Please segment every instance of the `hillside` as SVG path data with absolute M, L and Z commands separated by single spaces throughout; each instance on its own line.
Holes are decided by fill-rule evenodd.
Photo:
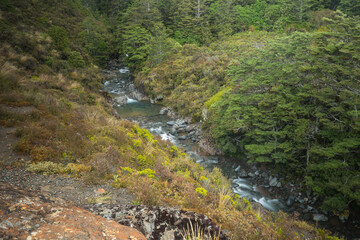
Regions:
M 230 182 L 217 167 L 210 171 L 196 163 L 181 149 L 114 113 L 111 97 L 101 90 L 104 80 L 102 70 L 108 67 L 108 62 L 118 58 L 133 71 L 136 86 L 151 98 L 158 99 L 184 117 L 191 117 L 193 122 L 202 122 L 203 130 L 225 154 L 232 156 L 240 162 L 245 157 L 252 164 L 262 164 L 270 171 L 284 173 L 292 172 L 291 177 L 303 183 L 322 199 L 323 211 L 331 211 L 337 216 L 353 219 L 359 209 L 359 163 L 357 159 L 360 142 L 358 135 L 359 123 L 357 115 L 359 72 L 359 14 L 344 0 L 335 6 L 349 15 L 333 11 L 334 6 L 312 6 L 294 16 L 293 11 L 297 8 L 287 1 L 267 5 L 262 1 L 196 1 L 129 1 L 70 0 L 54 1 L 1 0 L 0 25 L 0 124 L 2 129 L 12 128 L 17 140 L 11 151 L 25 155 L 24 159 L 1 159 L 0 166 L 4 169 L 18 169 L 46 175 L 60 175 L 79 179 L 86 184 L 110 184 L 115 188 L 124 188 L 137 197 L 133 204 L 176 207 L 208 216 L 233 239 L 337 239 L 328 232 L 298 220 L 295 215 L 269 212 L 253 206 L 245 199 L 231 192 Z M 305 19 L 300 22 L 292 16 Z

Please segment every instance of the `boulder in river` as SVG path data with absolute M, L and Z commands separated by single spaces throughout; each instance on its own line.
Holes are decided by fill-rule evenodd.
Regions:
M 173 135 L 177 135 L 177 132 L 175 128 L 174 127 L 170 129 L 170 133 Z
M 188 132 L 192 132 L 194 130 L 194 126 L 192 125 L 188 125 L 187 127 L 186 125 L 185 131 Z
M 313 214 L 313 220 L 318 222 L 319 221 L 328 221 L 328 217 L 323 214 Z
M 276 177 L 272 178 L 271 178 L 269 182 L 269 185 L 273 187 L 277 185 L 278 183 L 278 181 Z
M 130 95 L 131 95 L 131 97 L 139 101 L 149 101 L 149 98 L 140 92 L 136 90 L 134 91 L 132 91 Z
M 178 133 L 185 133 L 185 132 L 184 128 L 181 128 L 181 127 L 177 129 Z
M 180 136 L 177 138 L 180 140 L 185 140 L 186 138 L 186 136 L 184 135 Z
M 248 175 L 250 177 L 255 177 L 255 174 L 251 172 L 249 172 Z
M 127 102 L 127 97 L 125 96 L 118 96 L 120 97 L 115 97 L 114 100 L 117 104 L 121 105 L 125 105 Z
M 248 176 L 247 172 L 243 169 L 242 169 L 239 174 L 240 177 L 243 178 L 247 178 Z
M 163 115 L 168 114 L 166 113 L 170 110 L 168 108 L 164 107 L 163 108 L 162 107 L 159 113 L 159 114 Z
M 170 126 L 174 126 L 175 125 L 175 121 L 170 121 L 166 123 L 166 124 Z
M 287 206 L 291 207 L 295 202 L 295 197 L 292 195 L 290 195 L 286 202 Z

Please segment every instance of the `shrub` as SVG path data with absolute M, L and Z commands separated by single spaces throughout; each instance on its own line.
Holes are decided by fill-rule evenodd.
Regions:
M 72 51 L 69 56 L 68 59 L 69 64 L 72 66 L 76 68 L 83 68 L 85 66 L 85 62 L 83 58 L 80 53 L 76 51 Z
M 207 190 L 201 187 L 200 188 L 196 188 L 195 191 L 197 192 L 202 196 L 207 196 L 207 192 L 209 192 Z
M 141 171 L 139 171 L 136 173 L 140 176 L 147 176 L 149 178 L 155 178 L 155 171 L 150 169 L 145 169 Z
M 17 72 L 18 71 L 17 68 L 10 63 L 9 62 L 5 62 L 1 67 L 0 74 L 0 92 L 7 92 L 13 90 L 18 87 L 18 81 L 20 77 L 19 76 Z
M 67 34 L 67 32 L 63 27 L 57 26 L 53 26 L 49 28 L 48 33 L 52 39 L 54 45 L 58 50 L 63 51 L 69 48 L 70 44 Z
M 69 170 L 69 168 L 68 168 L 62 164 L 50 162 L 51 161 L 44 161 L 46 162 L 41 162 L 32 164 L 31 163 L 27 169 L 27 171 L 29 171 L 37 173 L 42 173 L 46 175 L 48 174 L 52 174 L 67 173 Z

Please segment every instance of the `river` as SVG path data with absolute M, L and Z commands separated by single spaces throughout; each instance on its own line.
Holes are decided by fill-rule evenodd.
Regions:
M 118 113 L 122 118 L 137 122 L 139 126 L 148 129 L 153 135 L 160 135 L 163 140 L 170 140 L 175 146 L 182 147 L 191 157 L 195 161 L 209 169 L 211 169 L 216 166 L 220 168 L 225 175 L 232 181 L 231 187 L 233 192 L 250 201 L 259 202 L 262 206 L 271 211 L 284 210 L 285 205 L 282 201 L 264 196 L 259 189 L 256 183 L 251 181 L 251 178 L 245 177 L 239 177 L 239 173 L 242 167 L 239 164 L 235 165 L 232 161 L 228 161 L 224 158 L 217 156 L 205 156 L 198 154 L 195 142 L 189 138 L 181 140 L 176 136 L 170 133 L 174 120 L 165 115 L 159 113 L 163 106 L 159 104 L 153 104 L 148 101 L 139 101 L 130 97 L 133 90 L 133 83 L 130 77 L 130 73 L 128 68 L 122 68 L 112 72 L 104 84 L 103 90 L 107 92 L 114 98 L 126 99 L 126 104 L 121 104 L 115 103 L 114 107 Z M 268 189 L 269 186 L 262 186 Z

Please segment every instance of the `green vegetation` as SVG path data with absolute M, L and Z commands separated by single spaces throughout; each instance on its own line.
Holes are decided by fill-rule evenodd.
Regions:
M 360 205 L 359 176 L 360 167 L 357 159 L 360 151 L 359 124 L 358 114 L 359 104 L 359 54 L 360 50 L 359 33 L 359 17 L 347 1 L 271 1 L 258 1 L 184 1 L 182 10 L 170 8 L 178 4 L 173 1 L 164 6 L 162 2 L 154 3 L 147 1 L 162 14 L 161 20 L 151 19 L 164 25 L 170 37 L 178 41 L 183 47 L 173 48 L 173 52 L 156 64 L 149 57 L 137 65 L 135 83 L 154 99 L 161 95 L 165 104 L 172 107 L 183 116 L 190 116 L 193 121 L 203 121 L 204 130 L 210 132 L 219 147 L 224 153 L 240 158 L 246 157 L 250 163 L 264 164 L 286 174 L 291 173 L 293 178 L 301 181 L 323 200 L 322 209 L 338 214 L 349 209 L 358 209 Z M 172 12 L 174 16 L 182 16 L 180 20 L 176 17 L 169 19 L 168 14 Z M 143 26 L 152 34 L 151 29 Z
M 228 0 L 191 1 L 187 0 L 151 0 L 113 1 L 87 0 L 12 1 L 4 0 L 0 6 L 0 104 L 14 107 L 28 106 L 34 108 L 29 116 L 4 110 L 0 113 L 0 125 L 15 126 L 20 140 L 13 150 L 31 155 L 32 161 L 27 170 L 45 174 L 68 174 L 90 183 L 112 180 L 113 187 L 125 187 L 136 194 L 138 203 L 175 206 L 205 214 L 230 231 L 232 239 L 304 239 L 331 239 L 326 231 L 320 230 L 283 213 L 257 214 L 248 201 L 230 192 L 229 183 L 217 167 L 211 173 L 193 162 L 182 151 L 129 121 L 116 119 L 109 104 L 98 92 L 103 80 L 99 66 L 105 65 L 110 58 L 119 56 L 133 69 L 136 84 L 151 97 L 160 99 L 184 116 L 191 116 L 193 121 L 203 121 L 204 131 L 211 134 L 223 152 L 238 157 L 246 155 L 251 163 L 265 163 L 278 171 L 291 172 L 323 199 L 323 208 L 347 216 L 360 205 L 359 154 L 360 146 L 358 113 L 359 103 L 359 13 L 348 0 L 329 1 L 252 0 L 248 1 Z M 106 197 L 91 202 L 107 201 Z M 335 12 L 337 8 L 347 14 Z
M 230 85 L 234 90 L 223 95 L 221 99 L 213 104 L 210 109 L 210 129 L 222 150 L 231 154 L 239 155 L 244 152 L 250 161 L 256 163 L 268 162 L 272 163 L 285 172 L 290 168 L 295 175 L 305 175 L 306 184 L 312 188 L 316 194 L 325 198 L 323 209 L 342 211 L 348 207 L 349 203 L 360 204 L 358 154 L 360 143 L 357 111 L 359 96 L 355 89 L 359 89 L 359 83 L 355 80 L 359 78 L 359 56 L 360 48 L 359 39 L 352 38 L 360 33 L 353 18 L 344 19 L 340 15 L 332 21 L 332 32 L 296 33 L 275 39 L 263 50 L 256 51 L 250 56 L 241 58 L 239 62 L 228 68 L 228 73 L 232 80 Z

